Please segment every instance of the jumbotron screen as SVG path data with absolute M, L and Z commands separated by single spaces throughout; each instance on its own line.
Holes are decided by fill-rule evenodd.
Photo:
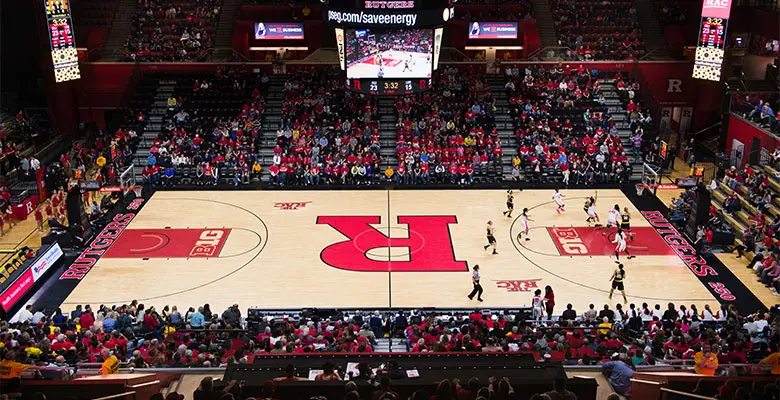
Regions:
M 374 29 L 345 29 L 346 73 L 348 79 L 377 78 L 430 78 L 433 70 L 433 50 L 434 44 L 433 29 L 378 30 Z

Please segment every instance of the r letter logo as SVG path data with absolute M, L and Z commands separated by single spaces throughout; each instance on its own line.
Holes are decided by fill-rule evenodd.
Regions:
M 316 224 L 327 224 L 345 236 L 347 240 L 332 244 L 323 249 L 321 253 L 321 260 L 332 267 L 351 271 L 370 272 L 458 272 L 469 271 L 466 261 L 456 261 L 448 224 L 457 224 L 456 216 L 398 216 L 397 223 L 408 225 L 408 237 L 403 238 L 391 237 L 371 226 L 382 223 L 380 216 L 319 216 Z M 373 260 L 367 255 L 371 250 L 384 248 L 407 248 L 407 261 L 384 260 Z

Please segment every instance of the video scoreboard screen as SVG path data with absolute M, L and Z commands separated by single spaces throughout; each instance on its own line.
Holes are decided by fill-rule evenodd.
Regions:
M 453 18 L 455 9 L 449 0 L 414 1 L 410 0 L 329 0 L 324 10 L 324 21 L 334 27 L 340 68 L 346 72 L 346 87 L 352 91 L 374 95 L 402 95 L 422 92 L 431 88 L 433 73 L 437 68 L 441 50 L 445 24 Z
M 346 51 L 346 74 L 348 79 L 361 78 L 430 78 L 433 71 L 433 52 L 434 34 L 432 29 L 395 29 L 387 30 L 365 29 L 348 29 L 345 31 L 346 39 L 345 45 Z
M 78 53 L 75 45 L 70 8 L 70 0 L 44 0 L 47 24 L 50 41 L 51 54 L 56 82 L 63 82 L 73 80 L 80 79 L 80 72 L 78 64 Z
M 716 81 L 720 81 L 723 61 L 724 61 L 728 20 L 730 13 L 731 0 L 704 0 L 702 10 L 702 16 L 694 63 L 693 78 Z

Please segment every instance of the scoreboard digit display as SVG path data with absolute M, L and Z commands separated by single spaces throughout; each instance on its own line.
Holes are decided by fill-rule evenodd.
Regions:
M 702 10 L 702 16 L 694 63 L 693 78 L 716 81 L 720 81 L 721 75 L 721 71 L 725 53 L 726 37 L 731 0 L 704 0 Z
M 347 79 L 346 84 L 347 89 L 357 92 L 366 94 L 391 96 L 398 95 L 405 95 L 423 92 L 431 88 L 432 80 L 429 78 L 413 79 L 377 79 L 363 78 L 361 79 Z
M 49 37 L 50 41 L 51 54 L 56 82 L 63 82 L 73 80 L 80 79 L 80 73 L 78 63 L 78 56 L 72 26 L 72 22 L 70 10 L 70 0 L 44 0 L 44 4 Z

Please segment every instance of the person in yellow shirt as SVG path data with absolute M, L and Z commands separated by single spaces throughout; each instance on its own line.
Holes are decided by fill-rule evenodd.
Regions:
M 116 374 L 119 368 L 119 361 L 117 357 L 111 353 L 109 349 L 104 348 L 101 353 L 104 361 L 101 367 L 101 375 L 105 375 Z
M 174 109 L 176 107 L 177 103 L 177 99 L 174 97 L 170 97 L 167 101 L 168 106 L 170 109 Z
M 598 325 L 598 331 L 599 335 L 605 336 L 609 335 L 609 333 L 613 325 L 609 322 L 609 318 L 607 317 L 603 317 L 603 322 Z
M 0 363 L 0 379 L 6 379 L 19 378 L 23 372 L 30 368 L 30 365 L 19 363 L 14 361 L 15 355 L 13 351 L 9 351 L 4 358 Z
M 305 18 L 307 17 L 311 14 L 311 10 L 308 6 L 304 6 L 304 8 L 302 10 L 302 14 Z
M 773 343 L 772 348 L 773 352 L 768 356 L 760 361 L 758 365 L 760 368 L 766 366 L 770 366 L 770 373 L 773 375 L 780 375 L 780 349 L 778 349 L 778 345 Z
M 712 353 L 710 344 L 702 344 L 702 350 L 694 355 L 694 369 L 697 374 L 713 376 L 718 367 L 718 360 L 716 355 Z
M 521 162 L 521 158 L 516 154 L 513 159 L 513 166 L 519 166 Z

